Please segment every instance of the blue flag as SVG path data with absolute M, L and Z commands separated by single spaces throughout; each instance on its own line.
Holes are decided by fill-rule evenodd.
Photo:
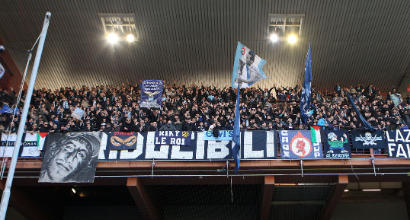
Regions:
M 375 127 L 374 129 L 368 121 L 367 123 L 367 121 L 360 112 L 353 100 L 349 92 L 346 92 L 347 96 L 351 103 L 356 113 L 359 117 L 361 121 L 365 126 L 367 128 L 371 130 L 371 131 L 375 131 Z
M 305 77 L 304 84 L 302 90 L 300 105 L 300 109 L 303 122 L 306 123 L 308 118 L 310 114 L 309 113 L 311 98 L 311 87 L 312 75 L 311 54 L 311 46 L 310 44 L 306 58 L 305 67 Z

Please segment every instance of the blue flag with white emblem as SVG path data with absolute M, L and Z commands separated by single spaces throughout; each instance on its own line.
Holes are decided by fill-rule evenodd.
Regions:
M 308 118 L 310 114 L 309 109 L 310 109 L 311 95 L 311 87 L 312 75 L 311 54 L 311 46 L 310 44 L 306 58 L 305 67 L 305 77 L 304 84 L 302 90 L 300 105 L 300 108 L 302 119 L 306 124 Z

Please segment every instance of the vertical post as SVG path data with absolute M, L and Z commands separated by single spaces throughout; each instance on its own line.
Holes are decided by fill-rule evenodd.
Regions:
M 5 219 L 9 201 L 10 196 L 10 192 L 16 166 L 19 152 L 20 148 L 25 125 L 30 104 L 37 74 L 46 37 L 49 24 L 50 16 L 51 18 L 51 13 L 47 11 L 44 21 L 42 31 L 40 37 L 35 59 L 34 62 L 30 80 L 24 104 L 23 110 L 20 121 L 12 158 L 8 173 L 5 189 L 4 189 L 1 201 L 0 210 L 0 220 L 4 220 Z
M 273 192 L 273 188 L 275 183 L 275 179 L 274 176 L 265 176 L 264 179 L 264 184 L 262 188 L 262 198 L 260 210 L 260 219 L 263 220 L 269 219 L 271 210 L 272 200 Z

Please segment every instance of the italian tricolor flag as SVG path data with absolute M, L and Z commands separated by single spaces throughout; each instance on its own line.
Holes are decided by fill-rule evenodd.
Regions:
M 42 150 L 43 148 L 46 137 L 48 134 L 48 132 L 38 132 L 37 135 L 37 146 L 39 150 Z
M 312 125 L 314 126 L 311 126 L 311 139 L 313 143 L 319 143 L 321 142 L 321 138 L 320 131 L 321 126 L 316 125 Z

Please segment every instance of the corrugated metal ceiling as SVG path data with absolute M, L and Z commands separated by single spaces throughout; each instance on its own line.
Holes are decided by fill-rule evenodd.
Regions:
M 44 15 L 47 10 L 52 12 L 51 22 L 39 71 L 36 87 L 56 88 L 64 86 L 115 84 L 128 81 L 133 82 L 144 79 L 160 79 L 188 84 L 199 84 L 223 86 L 230 86 L 234 52 L 238 40 L 255 50 L 257 54 L 266 59 L 268 64 L 263 68 L 269 79 L 258 83 L 257 86 L 268 87 L 273 85 L 293 86 L 302 82 L 305 56 L 309 41 L 312 42 L 312 62 L 314 77 L 314 87 L 333 87 L 338 81 L 342 84 L 373 83 L 384 89 L 399 86 L 410 60 L 410 1 L 406 0 L 341 1 L 333 0 L 277 0 L 273 1 L 261 0 L 172 0 L 135 1 L 131 0 L 74 0 L 70 1 L 48 0 L 2 0 L 0 8 L 0 35 L 22 71 L 26 60 L 24 49 L 29 49 L 40 31 Z M 139 40 L 133 47 L 124 46 L 114 48 L 108 47 L 103 38 L 103 30 L 98 13 L 134 13 Z M 267 39 L 268 13 L 305 14 L 302 32 L 302 39 L 295 47 L 284 44 L 272 45 Z

